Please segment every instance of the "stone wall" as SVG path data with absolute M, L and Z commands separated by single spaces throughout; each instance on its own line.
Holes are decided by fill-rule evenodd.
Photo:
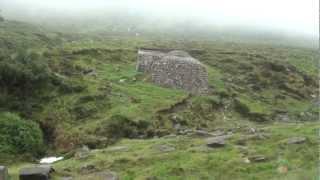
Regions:
M 143 49 L 138 51 L 138 56 L 137 71 L 146 73 L 150 74 L 152 79 L 153 83 L 165 87 L 185 90 L 193 94 L 204 94 L 208 92 L 208 75 L 205 66 L 185 52 L 183 51 L 173 51 L 149 50 Z

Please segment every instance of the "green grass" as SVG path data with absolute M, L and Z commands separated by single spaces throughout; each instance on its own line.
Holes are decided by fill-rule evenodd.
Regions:
M 257 124 L 255 128 L 259 130 L 263 129 L 264 133 L 268 134 L 268 138 L 259 140 L 253 139 L 247 141 L 247 154 L 242 152 L 238 147 L 236 143 L 239 138 L 247 135 L 245 129 L 246 128 L 237 130 L 232 138 L 227 141 L 227 146 L 223 148 L 213 149 L 206 148 L 204 139 L 180 136 L 173 138 L 164 138 L 144 140 L 136 140 L 124 139 L 112 146 L 92 152 L 88 158 L 83 160 L 78 160 L 74 158 L 69 159 L 53 164 L 57 172 L 54 176 L 57 179 L 62 176 L 72 176 L 76 178 L 86 177 L 90 180 L 89 175 L 80 173 L 83 166 L 93 164 L 98 171 L 111 170 L 118 173 L 121 179 L 145 179 L 148 177 L 156 177 L 160 179 L 227 179 L 237 179 L 241 180 L 254 179 L 315 179 L 317 178 L 318 148 L 317 144 L 318 140 L 317 133 L 319 127 L 319 123 L 293 124 L 286 124 L 276 123 L 265 126 Z M 307 142 L 303 144 L 286 145 L 286 139 L 295 136 L 300 136 L 307 137 Z M 265 162 L 257 162 L 245 163 L 244 158 L 257 154 L 266 156 L 269 159 Z M 161 152 L 156 148 L 160 145 L 166 145 L 175 147 L 175 150 L 170 152 Z M 27 165 L 23 164 L 18 166 L 14 164 L 11 169 L 13 176 L 19 168 Z M 288 172 L 282 174 L 277 170 L 280 166 L 284 166 L 288 167 Z M 112 151 L 112 147 L 125 146 L 127 150 Z M 67 172 L 63 169 L 69 169 Z
M 286 124 L 276 123 L 274 118 L 278 115 L 277 111 L 281 110 L 294 120 L 308 119 L 310 117 L 301 117 L 301 113 L 311 113 L 313 119 L 318 117 L 318 108 L 313 108 L 315 99 L 309 96 L 317 93 L 318 87 L 317 77 L 319 53 L 312 49 L 288 47 L 268 44 L 236 43 L 205 40 L 182 41 L 178 38 L 165 39 L 123 36 L 106 36 L 98 34 L 74 34 L 54 33 L 47 30 L 40 30 L 32 26 L 15 22 L 0 23 L 0 39 L 1 53 L 9 58 L 17 49 L 29 47 L 40 54 L 54 74 L 69 87 L 75 87 L 82 90 L 61 91 L 57 88 L 48 89 L 43 94 L 48 98 L 36 102 L 38 108 L 28 114 L 31 119 L 41 124 L 48 146 L 48 154 L 64 154 L 84 145 L 98 147 L 87 160 L 68 159 L 54 165 L 57 171 L 55 175 L 56 179 L 64 175 L 71 175 L 78 179 L 94 179 L 93 174 L 81 174 L 81 167 L 85 164 L 93 164 L 100 170 L 111 170 L 117 172 L 122 179 L 146 179 L 154 176 L 160 179 L 241 179 L 245 180 L 250 179 L 316 179 L 317 169 L 317 130 L 319 124 L 310 122 L 295 124 Z M 149 76 L 136 72 L 137 49 L 141 47 L 164 48 L 198 50 L 192 55 L 200 60 L 207 68 L 209 84 L 212 91 L 209 95 L 189 97 L 185 91 L 164 88 L 152 84 Z M 170 139 L 161 138 L 147 139 L 123 139 L 119 141 L 109 141 L 113 137 L 108 137 L 99 131 L 104 124 L 108 124 L 117 115 L 127 118 L 129 122 L 147 122 L 150 126 L 142 131 L 165 132 L 164 134 L 175 133 L 174 123 L 180 123 L 184 128 L 213 130 L 218 129 L 236 131 L 224 149 L 208 150 L 203 139 L 180 136 Z M 244 155 L 237 146 L 237 141 L 248 134 L 246 128 L 250 127 L 264 128 L 269 138 L 261 140 L 251 139 L 247 142 L 248 153 Z M 30 163 L 19 159 L 15 162 L 9 161 L 9 157 L 2 158 L 10 167 L 13 179 L 17 179 L 18 170 Z M 283 145 L 283 140 L 293 136 L 306 136 L 309 140 L 303 145 Z M 269 158 L 266 162 L 245 164 L 243 159 L 248 155 L 263 154 Z M 165 144 L 176 147 L 174 152 L 161 153 L 154 146 Z M 286 68 L 296 67 L 290 73 L 282 71 L 278 72 L 265 64 L 269 64 Z M 111 146 L 128 146 L 128 152 L 109 152 Z M 266 116 L 264 123 L 256 123 L 251 116 L 256 114 Z M 276 169 L 282 165 L 288 166 L 289 172 L 281 175 Z M 238 110 L 236 104 L 237 100 L 248 109 L 245 113 Z M 311 78 L 314 84 L 306 84 L 303 77 Z M 283 82 L 287 82 L 290 89 L 285 89 L 281 86 Z M 11 48 L 1 42 L 12 42 Z M 85 73 L 92 70 L 93 75 Z M 175 115 L 179 120 L 172 120 Z M 64 170 L 70 168 L 70 172 Z M 41 33 L 37 35 L 32 32 Z

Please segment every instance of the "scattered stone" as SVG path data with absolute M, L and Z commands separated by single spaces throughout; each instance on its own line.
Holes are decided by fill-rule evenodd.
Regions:
M 176 130 L 180 130 L 182 126 L 180 125 L 182 124 L 176 123 L 178 124 L 174 124 L 173 128 Z
M 244 158 L 244 163 L 248 163 L 247 164 L 251 163 L 251 162 L 248 158 Z
M 206 142 L 208 147 L 214 148 L 223 147 L 226 145 L 225 141 L 226 137 L 222 136 L 217 137 L 209 138 L 206 140 Z
M 193 130 L 191 129 L 182 129 L 178 131 L 178 134 L 181 135 L 192 135 L 193 134 Z
M 170 134 L 170 135 L 163 136 L 162 138 L 168 139 L 172 138 L 176 138 L 178 136 L 174 134 Z
M 249 127 L 249 133 L 254 134 L 258 131 L 256 129 L 251 127 L 250 129 Z
M 277 169 L 280 174 L 286 174 L 288 171 L 288 167 L 286 166 L 279 166 Z
M 248 158 L 250 161 L 251 162 L 264 162 L 268 159 L 264 156 L 262 155 L 253 155 L 255 156 L 251 156 Z
M 37 165 L 39 166 L 30 167 L 21 169 L 19 174 L 20 180 L 49 180 L 50 178 L 50 173 L 54 172 L 54 169 L 49 165 Z
M 196 132 L 195 130 L 193 134 L 196 136 L 201 137 L 213 137 L 214 135 L 206 131 L 202 130 L 196 130 Z
M 247 155 L 249 152 L 249 148 L 245 146 L 241 145 L 237 145 L 239 146 L 235 146 L 240 152 L 241 153 Z
M 88 158 L 90 154 L 90 150 L 87 146 L 83 146 L 83 147 L 77 150 L 75 154 L 75 158 L 78 159 L 84 159 Z
M 81 174 L 88 174 L 96 171 L 97 170 L 95 166 L 96 165 L 90 164 L 86 164 L 81 167 L 80 168 Z
M 192 153 L 198 152 L 205 153 L 209 152 L 213 150 L 213 148 L 211 148 L 205 145 L 201 145 L 199 146 L 193 147 L 188 149 L 189 152 L 194 152 Z
M 73 177 L 62 177 L 61 180 L 73 180 Z
M 97 72 L 93 69 L 86 69 L 88 70 L 84 70 L 83 73 L 85 75 L 91 76 L 95 76 L 96 77 L 97 76 Z
M 155 148 L 162 152 L 171 152 L 175 150 L 175 148 L 171 146 L 167 145 L 156 145 Z
M 236 141 L 236 144 L 241 146 L 245 146 L 247 142 L 248 138 L 244 137 L 242 137 Z
M 146 180 L 158 180 L 158 178 L 154 176 L 149 176 L 151 177 L 147 177 Z
M 62 171 L 69 172 L 71 172 L 71 169 L 68 167 L 64 168 L 63 167 Z
M 8 180 L 9 176 L 8 178 L 8 169 L 4 166 L 0 166 L 0 180 Z
M 113 146 L 115 147 L 111 147 L 105 150 L 108 152 L 125 152 L 129 150 L 130 149 L 126 146 Z
M 279 121 L 286 122 L 290 122 L 290 118 L 289 115 L 285 114 L 280 114 L 276 116 L 276 119 Z
M 209 134 L 212 134 L 212 136 L 217 137 L 218 136 L 222 136 L 226 134 L 225 132 L 221 130 L 216 130 L 218 131 L 215 131 Z
M 127 80 L 125 79 L 121 79 L 120 78 L 119 83 L 123 83 Z
M 307 139 L 304 137 L 293 137 L 288 139 L 287 140 L 287 144 L 300 144 L 305 143 Z
M 105 172 L 97 173 L 97 178 L 99 178 L 99 177 L 104 180 L 119 180 L 119 178 L 117 174 L 117 173 L 111 171 L 107 171 Z
M 263 133 L 256 133 L 258 134 L 248 135 L 244 135 L 240 136 L 240 137 L 236 142 L 237 145 L 246 145 L 247 141 L 254 140 L 256 141 L 268 139 L 270 136 L 269 134 Z

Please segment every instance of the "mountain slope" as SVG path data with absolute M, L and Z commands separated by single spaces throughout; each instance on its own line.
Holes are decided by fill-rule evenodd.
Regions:
M 93 152 L 87 163 L 91 163 L 100 171 L 108 169 L 115 171 L 124 179 L 143 179 L 149 176 L 177 179 L 185 177 L 222 178 L 242 177 L 246 179 L 248 172 L 252 173 L 252 178 L 262 177 L 279 179 L 286 176 L 298 179 L 300 174 L 298 170 L 310 172 L 310 178 L 316 173 L 314 167 L 317 160 L 315 156 L 317 150 L 315 133 L 318 126 L 318 65 L 319 53 L 313 49 L 246 43 L 236 43 L 216 41 L 192 40 L 182 40 L 177 37 L 170 40 L 151 39 L 141 36 L 115 36 L 100 34 L 79 34 L 57 33 L 46 30 L 39 30 L 30 25 L 7 21 L 1 24 L 0 38 L 2 53 L 1 63 L 15 67 L 19 64 L 24 72 L 36 72 L 32 63 L 44 65 L 40 72 L 47 75 L 46 81 L 33 81 L 23 78 L 37 93 L 19 96 L 29 90 L 13 92 L 9 88 L 21 89 L 21 83 L 10 87 L 5 79 L 0 79 L 5 86 L 1 86 L 2 97 L 1 110 L 16 113 L 22 117 L 38 123 L 43 133 L 45 148 L 39 155 L 61 154 L 67 156 L 80 147 L 84 145 L 92 149 L 102 149 Z M 162 88 L 150 83 L 147 76 L 136 72 L 135 67 L 138 47 L 183 49 L 206 65 L 209 75 L 209 82 L 212 93 L 206 96 L 191 96 L 184 91 Z M 226 133 L 230 131 L 234 134 L 226 147 L 218 150 L 201 151 L 206 141 L 202 138 L 192 138 L 182 132 L 192 132 L 200 129 L 209 132 L 222 131 Z M 73 157 L 56 165 L 58 172 L 55 176 L 71 175 L 76 177 L 83 176 L 93 176 L 92 172 L 81 174 L 82 161 Z M 261 154 L 269 158 L 260 164 L 253 162 L 242 169 L 241 159 Z M 104 153 L 110 145 L 134 147 L 123 154 L 115 153 L 114 158 Z M 177 150 L 164 155 L 156 153 L 151 147 L 158 144 L 168 144 Z M 282 145 L 284 140 L 295 136 L 306 136 L 308 140 L 300 145 Z M 284 160 L 284 166 L 289 166 L 289 174 L 272 174 Z M 16 164 L 9 160 L 14 154 L 7 153 L 0 158 L 13 167 L 21 167 L 20 163 Z M 243 145 L 247 152 L 239 152 L 239 141 L 249 138 Z M 21 157 L 22 162 L 37 160 L 37 155 L 30 158 Z M 182 134 L 171 139 L 162 138 L 168 134 Z M 29 77 L 33 80 L 32 74 L 27 73 L 17 77 Z M 253 127 L 254 131 L 252 140 L 249 132 Z M 6 71 L 1 71 L 0 77 L 7 75 Z M 231 173 L 219 174 L 232 168 Z M 21 47 L 30 50 L 20 52 Z M 64 172 L 65 168 L 70 168 L 70 172 Z M 145 153 L 144 157 L 134 156 Z M 35 82 L 39 82 L 39 86 L 33 86 Z M 24 104 L 24 106 L 16 106 L 12 104 Z M 192 148 L 201 146 L 200 150 Z M 29 66 L 21 66 L 25 62 Z M 296 151 L 291 151 L 292 146 Z

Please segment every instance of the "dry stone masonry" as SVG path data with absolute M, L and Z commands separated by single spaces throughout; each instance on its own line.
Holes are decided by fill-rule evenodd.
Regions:
M 158 85 L 165 87 L 177 89 L 182 89 L 187 91 L 193 94 L 206 94 L 208 91 L 208 74 L 204 65 L 202 64 L 196 59 L 190 56 L 187 52 L 175 50 L 171 51 L 165 50 L 143 49 L 138 50 L 138 56 L 137 71 L 149 74 L 151 75 L 152 82 Z

